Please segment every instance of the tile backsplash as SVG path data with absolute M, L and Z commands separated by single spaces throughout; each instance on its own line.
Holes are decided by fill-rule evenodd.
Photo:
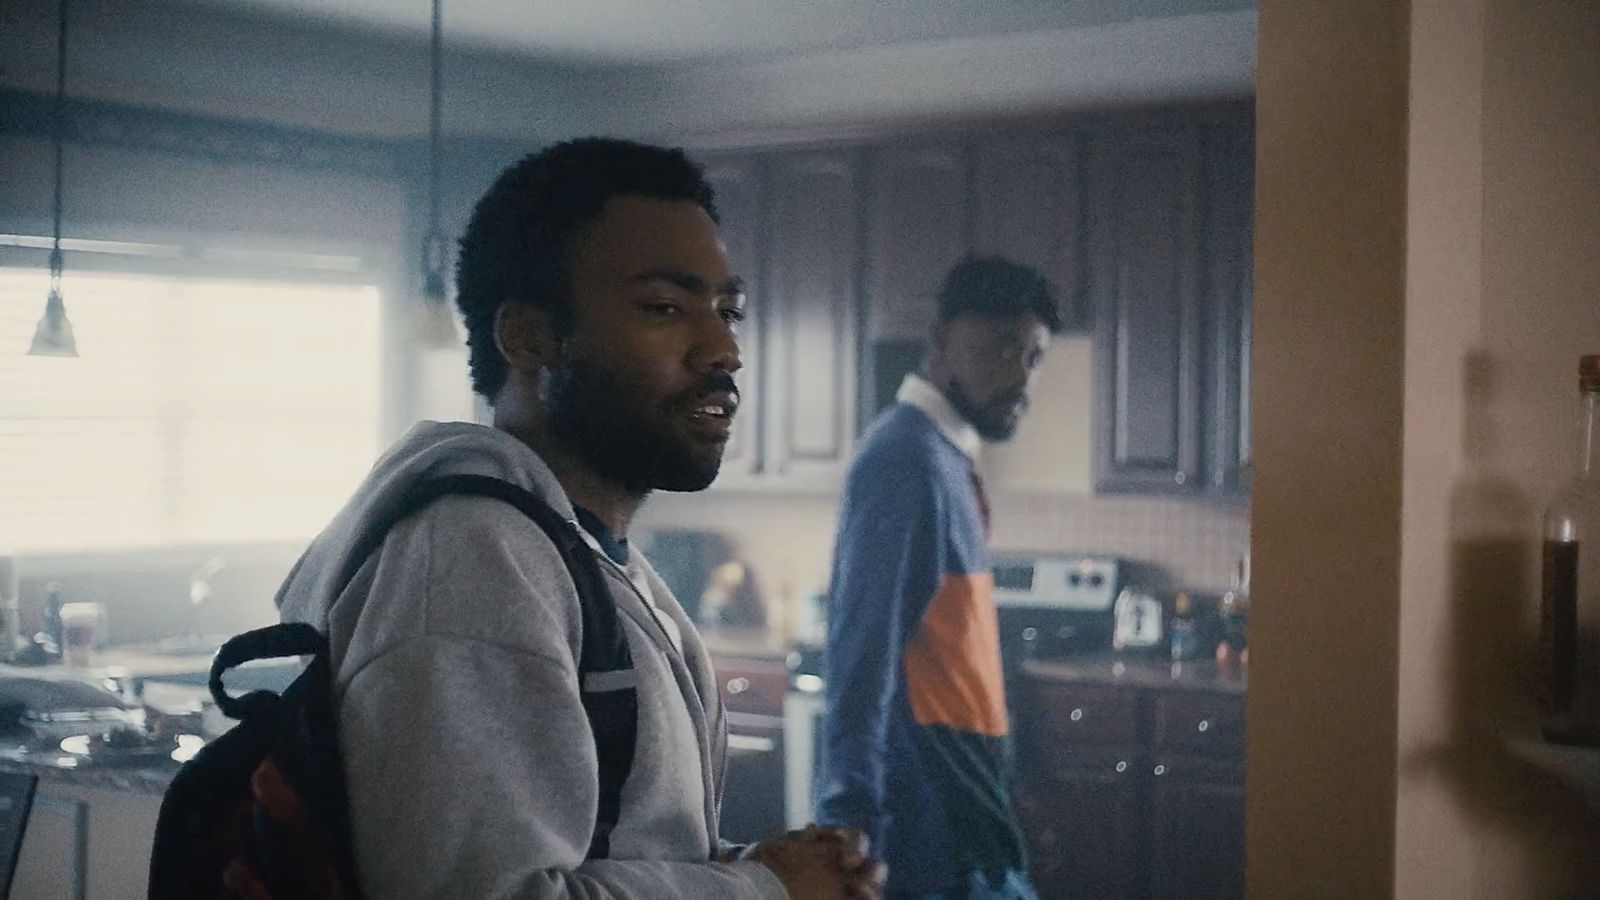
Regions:
M 195 546 L 111 552 L 19 556 L 15 561 L 24 630 L 38 629 L 47 583 L 60 581 L 64 600 L 99 602 L 107 607 L 107 639 L 117 643 L 149 641 L 190 631 L 229 634 L 276 621 L 272 597 L 300 550 L 298 543 L 242 546 Z M 1130 560 L 1130 579 L 1158 591 L 1185 588 L 1206 592 L 1226 590 L 1236 562 L 1249 545 L 1249 512 L 1246 506 L 1185 499 L 1048 494 L 1002 495 L 994 497 L 994 547 L 1002 551 L 1038 550 L 1117 555 Z M 831 560 L 836 497 L 822 494 L 773 494 L 714 491 L 696 495 L 658 494 L 640 514 L 635 534 L 663 528 L 689 528 L 721 532 L 752 570 L 757 594 L 767 603 L 824 589 Z M 213 595 L 207 606 L 194 611 L 188 603 L 189 575 L 216 556 L 227 563 L 211 580 Z
M 301 544 L 272 544 L 185 546 L 78 553 L 24 554 L 14 558 L 22 630 L 28 634 L 41 628 L 48 585 L 59 582 L 63 602 L 96 602 L 106 607 L 104 643 L 144 643 L 191 632 L 226 636 L 276 621 L 275 592 L 298 555 Z M 209 578 L 210 598 L 197 607 L 190 604 L 190 578 L 202 565 L 219 558 L 223 565 Z
M 998 551 L 1052 551 L 1123 556 L 1130 561 L 1130 579 L 1156 590 L 1191 589 L 1206 592 L 1227 590 L 1237 561 L 1249 547 L 1249 510 L 1245 504 L 1174 498 L 1037 494 L 994 496 L 993 545 Z M 765 592 L 807 593 L 824 588 L 831 560 L 836 498 L 817 494 L 764 494 L 716 491 L 699 495 L 661 495 L 651 501 L 637 522 L 642 530 L 671 527 L 711 530 L 726 534 L 741 557 L 755 570 Z

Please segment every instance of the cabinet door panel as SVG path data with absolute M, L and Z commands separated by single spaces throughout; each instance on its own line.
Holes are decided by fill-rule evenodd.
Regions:
M 1151 844 L 1153 896 L 1159 900 L 1237 900 L 1244 895 L 1244 789 L 1242 768 L 1198 761 L 1188 766 L 1182 759 L 1156 763 L 1152 768 L 1152 798 Z
M 1249 121 L 1212 128 L 1207 141 L 1208 194 L 1207 199 L 1207 306 L 1210 313 L 1209 337 L 1211 349 L 1208 367 L 1207 442 L 1210 457 L 1209 476 L 1212 488 L 1226 492 L 1248 492 L 1250 464 L 1250 381 L 1251 305 L 1253 293 L 1253 127 Z
M 1163 749 L 1183 750 L 1229 757 L 1239 757 L 1243 754 L 1245 735 L 1245 709 L 1242 697 L 1218 694 L 1174 692 L 1157 697 L 1154 703 L 1154 741 L 1156 746 Z
M 871 232 L 867 285 L 870 339 L 924 339 L 936 312 L 936 293 L 947 271 L 968 251 L 970 210 L 967 201 L 968 155 L 960 144 L 931 144 L 927 145 L 895 145 L 879 151 L 872 160 L 869 219 Z
M 770 301 L 771 324 L 767 375 L 780 390 L 767 393 L 780 398 L 767 419 L 769 437 L 765 444 L 773 470 L 779 477 L 836 476 L 848 462 L 854 434 L 858 345 L 859 228 L 857 166 L 853 152 L 832 152 L 791 155 L 774 161 L 771 186 L 768 296 Z
M 1091 172 L 1091 279 L 1096 304 L 1098 373 L 1097 464 L 1099 486 L 1105 490 L 1195 490 L 1199 488 L 1200 302 L 1198 287 L 1198 132 L 1185 127 L 1158 132 L 1103 135 L 1096 139 Z
M 1129 755 L 1096 768 L 1057 771 L 1045 779 L 1024 783 L 1019 794 L 1019 813 L 1030 844 L 1031 874 L 1043 900 L 1099 900 L 1143 897 L 1140 858 L 1145 798 L 1137 758 Z
M 714 158 L 706 162 L 706 175 L 713 187 L 720 218 L 719 233 L 727 249 L 733 271 L 747 283 L 746 321 L 741 329 L 740 350 L 743 367 L 736 377 L 740 387 L 742 406 L 734 421 L 732 435 L 724 453 L 722 470 L 724 483 L 747 478 L 759 472 L 761 455 L 759 424 L 766 404 L 761 401 L 764 385 L 761 378 L 762 360 L 760 341 L 765 314 L 760 265 L 761 190 L 756 160 L 749 157 Z
M 988 141 L 977 145 L 973 201 L 976 212 L 976 250 L 982 254 L 999 254 L 1036 268 L 1051 281 L 1061 313 L 1069 328 L 1086 326 L 1088 318 L 1083 301 L 1083 251 L 1082 160 L 1078 138 L 1069 136 L 1034 136 L 1025 138 Z

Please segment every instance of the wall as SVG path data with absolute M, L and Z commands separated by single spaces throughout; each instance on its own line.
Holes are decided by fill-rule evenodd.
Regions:
M 1248 891 L 1260 898 L 1373 898 L 1389 896 L 1393 886 L 1394 796 L 1405 273 L 1407 6 L 1394 0 L 1263 0 L 1259 12 L 1253 386 L 1252 596 L 1247 805 Z
M 1403 541 L 1396 894 L 1403 897 L 1587 897 L 1600 882 L 1600 815 L 1584 808 L 1572 788 L 1527 759 L 1524 741 L 1536 745 L 1533 666 L 1537 629 L 1539 509 L 1575 467 L 1575 368 L 1579 354 L 1600 352 L 1600 270 L 1594 226 L 1600 195 L 1600 2 L 1416 1 L 1413 8 L 1410 264 L 1407 309 L 1406 505 Z
M 1572 466 L 1576 359 L 1600 347 L 1600 259 L 1593 225 L 1600 204 L 1600 5 L 1592 0 L 1501 0 L 1321 3 L 1309 0 L 1262 2 L 1258 123 L 1254 572 L 1253 658 L 1248 798 L 1249 893 L 1255 897 L 1588 898 L 1600 882 L 1600 815 L 1536 761 L 1529 674 L 1537 600 L 1537 510 Z
M 213 3 L 103 0 L 74 0 L 69 10 L 68 95 L 270 123 L 395 138 L 427 133 L 430 61 L 426 40 L 336 29 L 306 17 L 251 15 Z M 466 49 L 451 41 L 446 44 L 444 122 L 450 133 L 513 135 L 564 133 L 584 128 L 590 105 L 602 99 L 591 70 Z M 55 88 L 56 3 L 0 0 L 0 85 L 49 92 Z
M 142 143 L 130 136 L 126 141 L 71 142 L 65 150 L 64 234 L 69 237 L 137 239 L 359 256 L 390 299 L 385 325 L 386 438 L 398 433 L 414 416 L 415 367 L 404 337 L 404 309 L 412 256 L 410 183 L 384 144 L 372 145 L 377 159 L 319 168 L 270 162 L 200 146 L 189 152 Z M 16 561 L 25 629 L 37 629 L 47 583 L 60 580 L 65 600 L 101 601 L 108 608 L 108 637 L 114 641 L 144 640 L 185 632 L 193 625 L 203 632 L 232 633 L 275 619 L 272 595 L 300 549 L 297 545 L 189 546 L 139 550 L 22 556 Z M 0 124 L 0 231 L 48 235 L 51 198 L 50 141 L 24 130 L 20 118 Z M 188 574 L 215 555 L 229 564 L 214 580 L 214 601 L 191 621 L 188 599 Z M 42 263 L 43 252 L 0 247 L 0 264 Z M 70 313 L 73 266 L 108 263 L 69 252 L 64 289 Z M 123 123 L 165 122 L 136 110 L 119 117 Z M 24 300 L 42 305 L 42 296 Z

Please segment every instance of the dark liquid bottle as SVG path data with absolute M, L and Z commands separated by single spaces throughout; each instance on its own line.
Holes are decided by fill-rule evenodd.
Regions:
M 1579 471 L 1545 511 L 1540 634 L 1541 646 L 1541 708 L 1545 738 L 1560 743 L 1600 745 L 1600 420 L 1600 355 L 1583 357 L 1580 363 L 1580 425 L 1581 451 Z

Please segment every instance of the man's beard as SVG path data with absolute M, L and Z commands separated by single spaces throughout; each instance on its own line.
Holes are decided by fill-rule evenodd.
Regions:
M 641 406 L 638 389 L 627 385 L 605 366 L 575 357 L 569 350 L 552 372 L 548 397 L 549 406 L 548 427 L 551 434 L 597 472 L 632 493 L 642 495 L 652 490 L 689 492 L 704 490 L 718 475 L 723 450 L 698 447 L 674 428 L 675 420 L 713 390 L 734 390 L 731 376 L 721 372 L 705 383 L 659 402 L 654 408 Z
M 1006 442 L 1013 437 L 1020 421 L 1020 414 L 1015 418 L 1009 414 L 1019 400 L 1025 400 L 1014 395 L 997 398 L 988 406 L 982 406 L 973 401 L 959 382 L 952 382 L 945 387 L 944 393 L 954 409 L 972 425 L 982 439 L 989 442 Z M 1026 410 L 1025 402 L 1022 411 Z

